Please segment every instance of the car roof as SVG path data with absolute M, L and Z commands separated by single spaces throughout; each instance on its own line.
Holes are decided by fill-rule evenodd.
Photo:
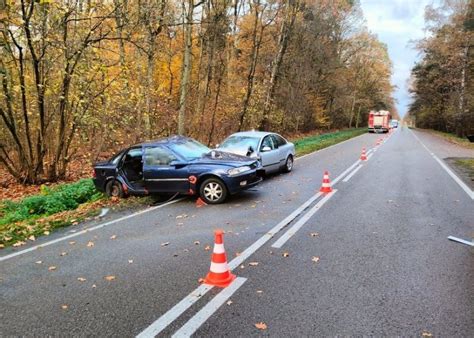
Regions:
M 187 141 L 192 140 L 191 138 L 179 135 L 174 135 L 169 137 L 153 140 L 152 140 L 141 143 L 136 144 L 131 147 L 146 146 L 151 146 L 162 145 L 175 144 L 182 143 Z
M 276 134 L 272 132 L 258 131 L 246 131 L 242 132 L 238 132 L 231 135 L 228 137 L 233 136 L 240 136 L 257 137 L 263 137 L 267 135 L 274 134 Z

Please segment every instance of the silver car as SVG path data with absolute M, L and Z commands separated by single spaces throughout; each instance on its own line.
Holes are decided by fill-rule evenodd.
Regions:
M 251 131 L 246 132 L 240 132 L 233 134 L 226 139 L 218 146 L 218 150 L 259 159 L 266 173 L 279 172 L 279 171 L 290 172 L 293 168 L 295 153 L 295 147 L 293 143 L 289 142 L 279 134 L 269 132 Z

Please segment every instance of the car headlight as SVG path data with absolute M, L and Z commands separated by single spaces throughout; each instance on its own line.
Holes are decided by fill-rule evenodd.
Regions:
M 252 169 L 248 166 L 243 166 L 235 168 L 234 168 L 227 171 L 227 172 L 229 176 L 235 176 L 247 171 L 249 171 Z

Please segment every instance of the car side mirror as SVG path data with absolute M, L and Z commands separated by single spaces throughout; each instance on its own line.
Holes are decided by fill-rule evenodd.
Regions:
M 262 148 L 262 152 L 268 152 L 272 150 L 269 146 L 265 146 Z

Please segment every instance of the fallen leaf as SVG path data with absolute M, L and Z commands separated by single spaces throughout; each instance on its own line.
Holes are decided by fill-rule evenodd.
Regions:
M 211 248 L 208 244 L 204 249 L 207 251 L 209 251 Z
M 236 256 L 240 256 L 242 254 L 240 252 L 236 252 L 235 255 Z
M 109 238 L 112 240 L 113 240 L 117 238 L 117 235 L 113 235 Z
M 15 243 L 14 242 L 13 247 L 18 247 L 26 244 L 26 243 L 22 241 L 19 241 Z
M 128 262 L 130 264 L 134 263 L 133 262 L 133 260 L 129 259 Z
M 200 241 L 194 241 L 195 246 L 196 245 L 199 245 L 200 243 Z
M 285 252 L 281 255 L 284 257 L 289 257 L 289 253 L 287 252 Z
M 314 256 L 314 258 L 313 256 L 311 260 L 316 263 L 319 262 L 320 258 L 316 256 Z
M 36 239 L 34 235 L 32 235 L 27 238 L 31 241 L 35 241 Z
M 255 291 L 260 294 L 263 293 L 263 292 L 264 291 L 260 290 Z
M 61 308 L 64 310 L 68 309 L 68 305 L 64 304 L 60 306 L 62 307 Z
M 34 262 L 37 264 L 42 264 L 43 263 L 40 259 L 39 261 Z
M 171 243 L 169 242 L 163 242 L 165 243 L 161 243 L 161 245 L 162 247 L 167 246 Z
M 92 288 L 96 288 L 96 285 L 94 284 L 93 283 Z
M 74 241 L 70 241 L 69 243 L 70 245 L 74 245 L 77 243 Z
M 241 265 L 240 268 L 243 269 L 246 267 L 243 265 Z
M 260 323 L 256 323 L 255 326 L 256 328 L 261 330 L 265 330 L 267 329 L 267 325 L 263 322 L 258 322 Z
M 0 248 L 4 248 L 5 247 L 4 244 L 0 244 Z
M 249 262 L 249 266 L 256 266 L 260 263 L 257 262 Z
M 94 242 L 90 241 L 87 243 L 87 247 L 93 247 L 94 246 Z
M 227 305 L 231 305 L 233 302 L 234 301 L 230 300 L 227 302 Z
M 85 282 L 86 280 L 86 278 L 80 277 L 78 277 L 77 280 L 81 282 Z
M 47 269 L 50 271 L 52 271 L 56 270 L 56 266 L 51 266 Z
M 61 251 L 60 256 L 66 256 L 67 254 L 67 252 L 62 252 Z
M 199 278 L 198 281 L 198 283 L 203 283 L 204 281 L 204 279 L 203 278 Z
M 315 237 L 319 236 L 319 233 L 315 232 L 310 234 L 312 236 L 310 237 Z
M 432 337 L 433 335 L 433 334 L 427 331 L 423 331 L 422 333 L 422 337 Z
M 47 236 L 50 234 L 50 231 L 44 231 L 43 234 Z
M 112 275 L 108 275 L 110 276 L 105 276 L 104 279 L 106 279 L 108 281 L 112 281 L 116 279 L 116 277 Z

